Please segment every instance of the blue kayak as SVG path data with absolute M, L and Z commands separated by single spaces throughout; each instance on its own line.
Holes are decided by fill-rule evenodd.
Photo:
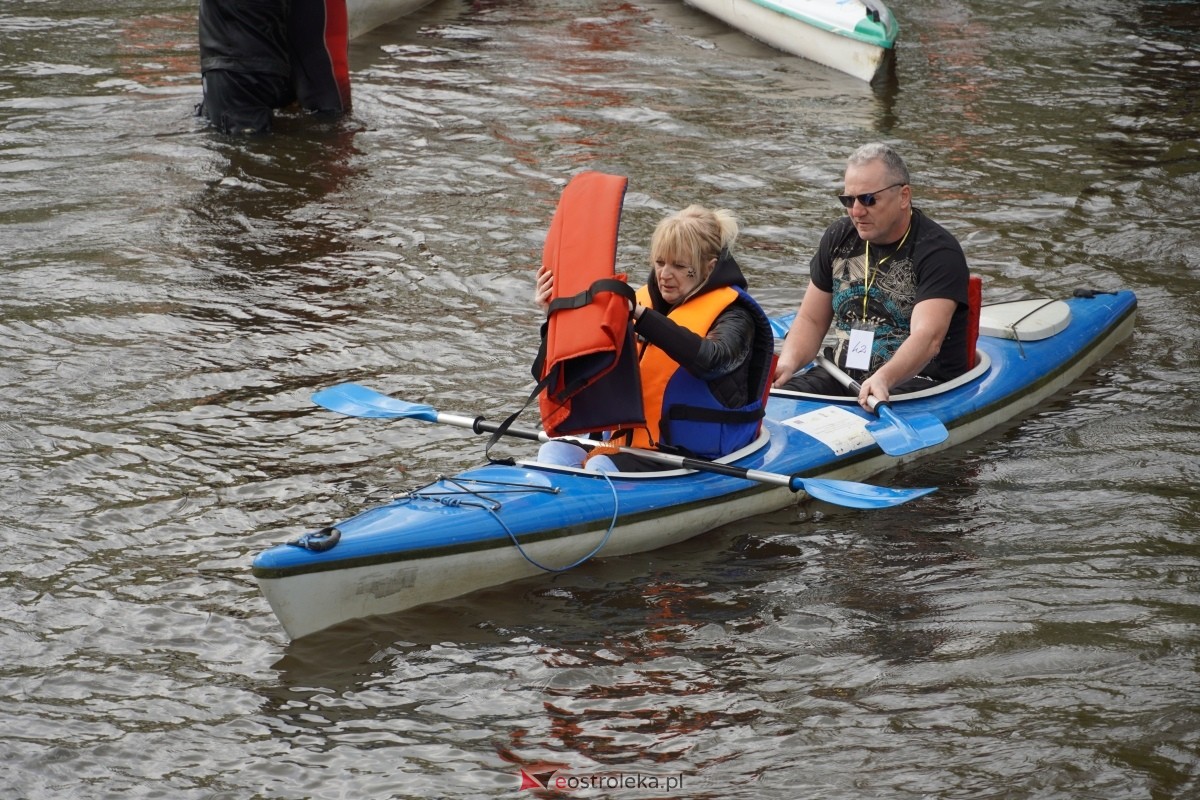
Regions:
M 962 443 L 1024 413 L 1077 379 L 1132 332 L 1137 302 L 1132 292 L 1101 293 L 1084 290 L 1065 300 L 1029 300 L 983 307 L 975 368 L 940 389 L 894 398 L 887 410 L 898 426 L 915 420 L 919 442 L 907 452 L 893 450 L 878 429 L 891 424 L 884 415 L 868 413 L 847 399 L 773 392 L 760 439 L 713 472 L 710 463 L 665 465 L 661 472 L 599 474 L 523 461 L 510 465 L 488 464 L 444 478 L 373 509 L 267 549 L 254 557 L 252 573 L 287 634 L 294 640 L 351 619 L 396 612 L 544 572 L 567 569 L 592 557 L 617 557 L 667 546 L 739 519 L 779 510 L 810 495 L 862 509 L 891 504 L 889 490 L 854 483 L 903 463 Z M 390 409 L 346 396 L 341 411 L 362 416 L 389 417 Z M 925 490 L 895 490 L 896 503 L 923 494 Z M 476 420 L 462 425 L 483 433 Z M 925 438 L 935 428 L 942 435 Z

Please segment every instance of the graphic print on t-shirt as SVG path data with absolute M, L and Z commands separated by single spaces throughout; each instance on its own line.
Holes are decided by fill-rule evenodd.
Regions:
M 916 284 L 912 261 L 906 255 L 895 261 L 885 256 L 882 264 L 877 266 L 873 257 L 870 272 L 870 285 L 864 317 L 863 293 L 867 276 L 865 254 L 859 253 L 848 258 L 834 257 L 832 273 L 834 315 L 837 322 L 838 348 L 836 356 L 839 363 L 844 363 L 844 354 L 852 328 L 863 324 L 874 329 L 871 359 L 871 370 L 876 369 L 892 357 L 910 331 L 909 321 L 916 298 Z

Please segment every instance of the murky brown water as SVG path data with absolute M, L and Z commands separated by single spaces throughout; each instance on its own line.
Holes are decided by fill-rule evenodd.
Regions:
M 565 796 L 851 798 L 1184 798 L 1199 792 L 1197 691 L 1200 254 L 1200 29 L 1195 2 L 1111 0 L 1082 4 L 915 0 L 892 3 L 902 26 L 895 81 L 879 90 L 758 45 L 676 2 L 437 2 L 353 45 L 355 117 L 335 126 L 286 117 L 269 140 L 229 141 L 203 131 L 189 115 L 198 94 L 194 1 L 7 0 L 0 8 L 0 524 L 7 560 L 0 578 L 0 785 L 6 798 L 462 798 L 520 796 L 518 766 L 556 768 L 577 778 L 660 777 L 662 788 L 573 789 Z M 943 487 L 927 500 L 887 512 L 855 513 L 806 508 L 747 521 L 664 551 L 598 563 L 289 645 L 249 576 L 249 559 L 264 546 L 481 459 L 482 442 L 450 429 L 333 418 L 309 405 L 310 392 L 348 378 L 447 410 L 500 415 L 524 398 L 537 318 L 529 303 L 532 269 L 562 183 L 583 167 L 629 175 L 621 260 L 640 272 L 653 222 L 693 199 L 732 208 L 743 221 L 742 262 L 773 314 L 795 304 L 849 150 L 867 139 L 888 139 L 909 155 L 919 204 L 960 236 L 990 300 L 1064 294 L 1078 286 L 1135 289 L 1141 301 L 1137 333 L 1092 375 L 1004 430 L 881 479 Z

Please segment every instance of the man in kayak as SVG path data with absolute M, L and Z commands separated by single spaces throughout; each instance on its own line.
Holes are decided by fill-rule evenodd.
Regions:
M 338 114 L 348 110 L 350 102 L 346 0 L 201 0 L 199 10 L 199 42 L 203 97 L 195 112 L 226 134 L 253 134 L 270 132 L 273 111 L 296 102 L 311 113 Z
M 968 370 L 967 347 L 969 271 L 962 248 L 954 236 L 913 207 L 909 173 L 901 156 L 887 144 L 875 143 L 862 146 L 849 157 L 844 178 L 845 193 L 838 198 L 848 214 L 827 227 L 810 264 L 810 281 L 777 361 L 774 387 L 829 396 L 853 393 L 818 365 L 799 375 L 795 373 L 814 359 L 832 322 L 838 341 L 832 359 L 862 385 L 857 398 L 865 409 L 870 396 L 886 402 L 891 394 L 918 391 L 953 378 Z
M 773 355 L 773 338 L 768 318 L 746 291 L 746 280 L 729 250 L 739 232 L 737 222 L 728 212 L 692 205 L 660 221 L 649 246 L 652 269 L 647 284 L 639 290 L 631 312 L 635 321 L 645 426 L 609 433 L 609 444 L 662 450 L 691 457 L 718 458 L 751 443 L 759 430 Z M 554 441 L 543 444 L 538 457 L 544 463 L 579 466 L 601 471 L 635 471 L 662 470 L 662 465 L 619 452 L 589 457 L 586 450 L 568 442 Z M 546 309 L 553 293 L 553 274 L 543 266 L 536 275 L 535 302 Z

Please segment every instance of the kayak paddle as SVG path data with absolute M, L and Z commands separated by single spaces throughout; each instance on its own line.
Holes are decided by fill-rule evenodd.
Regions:
M 877 415 L 877 419 L 869 423 L 866 427 L 882 450 L 889 455 L 899 456 L 941 443 L 948 438 L 948 431 L 940 419 L 928 412 L 906 412 L 902 417 L 892 409 L 889 402 L 879 400 L 872 395 L 868 398 L 873 412 Z M 861 389 L 861 385 L 823 355 L 818 355 L 817 359 L 820 365 L 844 386 L 856 393 Z
M 738 467 L 733 465 L 642 449 L 621 447 L 620 452 L 632 454 L 649 460 L 683 469 L 720 474 L 758 482 L 784 486 L 794 492 L 803 490 L 813 497 L 833 504 L 862 509 L 871 509 L 895 506 L 934 492 L 934 488 L 898 489 L 842 480 L 801 477 Z M 312 397 L 313 402 L 329 410 L 349 416 L 386 419 L 411 418 L 470 429 L 477 434 L 494 433 L 501 427 L 480 417 L 471 417 L 441 412 L 428 405 L 407 402 L 354 383 L 345 383 L 315 393 Z M 550 437 L 543 431 L 510 427 L 504 433 L 509 436 L 534 441 L 549 441 Z

